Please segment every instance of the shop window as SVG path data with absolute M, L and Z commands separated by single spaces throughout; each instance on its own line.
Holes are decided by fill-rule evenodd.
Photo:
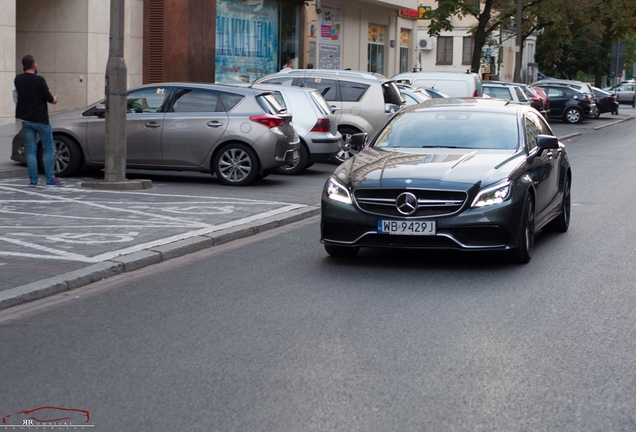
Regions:
M 299 68 L 300 64 L 298 56 L 300 52 L 300 8 L 293 4 L 282 3 L 279 5 L 280 41 L 279 63 L 280 69 L 284 68 L 288 60 L 294 60 L 295 68 Z
M 462 65 L 468 65 L 472 64 L 472 57 L 474 49 L 474 37 L 470 36 L 468 37 L 463 37 L 462 60 Z
M 410 70 L 409 65 L 410 64 L 409 57 L 409 38 L 410 32 L 402 29 L 400 38 L 399 65 L 399 71 L 400 73 L 404 72 L 408 72 Z
M 453 65 L 453 37 L 437 37 L 437 53 L 436 64 L 441 65 Z
M 367 70 L 370 72 L 376 72 L 383 73 L 384 51 L 384 36 L 385 30 L 384 26 L 372 24 L 369 24 L 368 31 L 368 63 Z

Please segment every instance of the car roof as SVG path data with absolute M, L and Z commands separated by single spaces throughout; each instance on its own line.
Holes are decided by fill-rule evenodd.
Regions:
M 388 78 L 380 74 L 363 71 L 333 69 L 332 69 L 292 69 L 288 70 L 282 70 L 276 74 L 283 74 L 299 76 L 332 75 L 347 77 L 357 77 L 376 80 L 385 80 Z
M 530 110 L 530 106 L 514 103 L 507 99 L 487 98 L 433 98 L 417 105 L 413 105 L 403 108 L 400 112 L 405 112 L 423 110 L 448 110 L 461 109 L 475 111 L 497 112 L 504 113 L 517 113 L 521 111 Z
M 173 87 L 182 86 L 196 88 L 222 90 L 234 91 L 238 90 L 243 91 L 247 93 L 251 92 L 252 93 L 256 92 L 256 89 L 250 89 L 249 87 L 241 85 L 242 83 L 231 84 L 227 83 L 204 83 L 182 82 L 162 82 L 158 83 L 152 83 L 134 87 L 129 89 L 130 90 L 140 89 L 144 88 L 153 87 Z

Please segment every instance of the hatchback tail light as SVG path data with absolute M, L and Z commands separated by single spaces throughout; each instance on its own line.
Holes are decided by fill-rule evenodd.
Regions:
M 264 115 L 250 116 L 250 120 L 261 124 L 269 128 L 280 127 L 285 125 L 285 119 L 283 118 L 268 114 L 262 114 Z
M 531 100 L 536 103 L 540 103 L 541 105 L 542 101 L 541 98 L 540 98 L 537 96 L 531 96 Z
M 329 132 L 330 130 L 330 120 L 327 118 L 321 118 L 323 119 L 318 119 L 314 127 L 312 128 L 311 132 Z
M 476 89 L 473 93 L 473 96 L 474 98 L 478 97 L 478 92 Z

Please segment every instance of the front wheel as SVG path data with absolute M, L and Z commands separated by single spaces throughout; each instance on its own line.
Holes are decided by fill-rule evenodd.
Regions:
M 259 173 L 259 165 L 257 157 L 254 151 L 247 145 L 240 143 L 232 143 L 223 146 L 215 156 L 213 164 L 213 169 L 219 181 L 227 185 L 242 186 L 252 183 L 257 177 Z
M 535 215 L 534 202 L 532 197 L 529 193 L 525 199 L 524 205 L 521 216 L 521 220 L 517 242 L 518 244 L 516 248 L 511 251 L 511 258 L 513 262 L 524 264 L 529 262 L 532 256 L 534 247 L 535 227 Z
M 569 227 L 570 222 L 571 206 L 571 192 L 570 179 L 566 178 L 564 186 L 562 202 L 561 209 L 561 214 L 547 225 L 544 229 L 547 231 L 560 232 L 562 233 L 567 231 Z
M 343 145 L 336 155 L 331 158 L 330 161 L 336 164 L 341 164 L 346 160 L 352 157 L 354 153 L 351 151 L 350 146 L 351 135 L 358 133 L 360 132 L 354 128 L 348 127 L 343 127 L 338 129 L 341 134 L 343 141 Z
M 579 109 L 571 107 L 572 108 L 569 108 L 565 111 L 564 116 L 565 121 L 571 124 L 579 123 L 583 120 L 583 116 Z

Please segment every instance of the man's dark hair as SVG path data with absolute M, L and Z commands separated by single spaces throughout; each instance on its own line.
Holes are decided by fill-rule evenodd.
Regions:
M 31 69 L 36 61 L 34 56 L 30 55 L 25 55 L 22 59 L 23 71 L 25 71 Z

